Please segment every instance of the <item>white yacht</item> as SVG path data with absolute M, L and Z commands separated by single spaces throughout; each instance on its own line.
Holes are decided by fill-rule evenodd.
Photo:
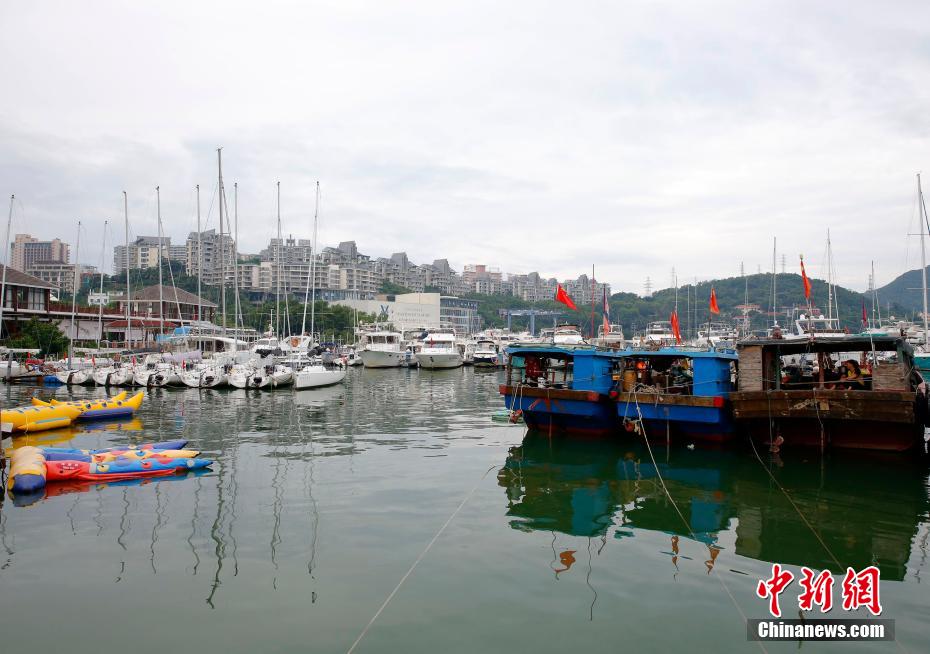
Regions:
M 475 367 L 496 368 L 501 365 L 500 348 L 497 343 L 489 338 L 482 338 L 477 340 L 474 351 L 473 359 Z
M 583 344 L 586 342 L 583 337 L 580 330 L 577 325 L 570 325 L 566 324 L 557 326 L 553 331 L 552 342 L 557 345 L 572 345 Z
M 642 338 L 643 344 L 664 346 L 676 344 L 676 339 L 670 321 L 656 321 L 648 324 L 645 332 Z
M 422 341 L 422 347 L 416 356 L 417 362 L 421 368 L 432 369 L 448 369 L 463 366 L 463 357 L 457 346 L 454 334 L 447 331 L 427 334 Z
M 397 332 L 384 331 L 365 332 L 363 349 L 358 353 L 365 368 L 382 368 L 399 367 L 404 360 L 406 354 L 401 341 L 401 334 Z
M 701 325 L 697 332 L 696 345 L 701 346 L 715 348 L 719 346 L 734 346 L 739 338 L 738 331 L 735 327 L 721 322 L 709 322 Z
M 626 343 L 622 325 L 618 324 L 608 324 L 608 331 L 604 332 L 604 324 L 598 328 L 598 335 L 596 341 L 597 346 L 609 348 L 621 348 L 625 347 Z

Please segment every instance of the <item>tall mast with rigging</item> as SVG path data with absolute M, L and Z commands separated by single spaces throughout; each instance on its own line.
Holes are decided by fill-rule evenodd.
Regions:
M 69 334 L 70 335 L 68 359 L 68 370 L 72 370 L 73 343 L 75 336 L 76 300 L 79 288 L 80 272 L 79 254 L 80 250 L 80 241 L 81 223 L 79 220 L 78 225 L 75 255 L 75 265 L 72 289 L 72 308 Z
M 280 304 L 281 272 L 281 258 L 283 246 L 282 237 L 280 209 L 280 180 L 276 184 L 276 201 L 277 223 L 277 238 L 275 288 L 275 337 L 281 338 L 280 321 Z
M 100 282 L 99 290 L 101 297 L 103 292 L 104 276 L 104 267 L 106 248 L 106 238 L 107 234 L 108 220 L 105 220 L 101 255 Z M 103 329 L 102 316 L 103 308 L 102 297 L 97 299 L 100 302 L 98 306 L 98 329 L 97 348 L 99 351 L 101 341 L 103 334 Z
M 919 204 L 918 209 L 920 219 L 921 255 L 922 290 L 923 312 L 923 343 L 926 347 L 927 342 L 928 328 L 928 290 L 926 266 L 925 237 L 925 233 L 927 229 L 926 214 L 926 209 L 922 192 L 920 173 L 917 174 L 918 192 L 918 200 Z
M 129 234 L 128 211 L 128 199 L 126 191 L 123 191 L 124 201 L 125 240 L 125 254 L 124 259 L 126 279 L 125 305 L 126 321 L 126 344 L 128 350 L 131 346 L 131 333 L 130 310 L 130 284 L 129 261 Z
M 157 209 L 158 245 L 158 272 L 159 294 L 159 332 L 164 338 L 164 312 L 163 289 L 162 266 L 162 258 L 163 254 L 162 247 L 162 226 L 160 208 L 160 187 L 156 186 Z
M 222 322 L 222 332 L 225 337 L 226 334 L 226 279 L 225 275 L 226 271 L 225 250 L 223 246 L 223 209 L 224 191 L 222 173 L 222 160 L 221 156 L 222 148 L 217 148 L 218 162 L 218 196 L 219 214 L 220 236 L 221 270 L 221 300 Z
M 9 244 L 9 236 L 10 234 L 15 194 L 10 197 L 10 205 L 5 237 L 3 248 L 4 248 L 3 262 L 2 281 L 0 281 L 0 337 L 2 337 L 3 316 L 4 308 L 6 301 L 6 277 L 8 261 L 8 254 L 10 249 Z
M 304 308 L 301 329 L 301 336 L 305 333 L 306 320 L 307 298 L 312 284 L 312 296 L 310 302 L 311 314 L 310 344 L 312 347 L 315 325 L 315 263 L 317 252 L 317 244 L 319 203 L 320 195 L 319 181 L 316 182 L 316 190 L 313 235 L 310 267 L 308 273 L 308 281 L 305 291 Z
M 240 305 L 238 281 L 238 183 L 234 181 L 234 216 L 233 263 L 234 313 L 234 329 L 238 330 L 240 323 Z
M 202 319 L 202 313 L 201 284 L 203 260 L 201 226 L 200 185 L 196 184 L 196 201 L 197 223 L 197 250 L 198 254 L 197 267 L 197 320 L 199 324 Z

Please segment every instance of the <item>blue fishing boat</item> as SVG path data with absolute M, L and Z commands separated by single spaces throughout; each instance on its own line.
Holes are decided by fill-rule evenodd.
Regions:
M 615 352 L 580 344 L 550 344 L 513 345 L 507 349 L 508 359 L 505 383 L 500 386 L 500 393 L 504 396 L 505 406 L 516 417 L 522 417 L 529 428 L 547 432 L 561 432 L 585 434 L 605 434 L 617 431 L 620 422 L 609 394 L 613 384 L 612 375 L 617 357 Z
M 644 431 L 647 437 L 662 440 L 674 436 L 718 442 L 728 439 L 734 433 L 728 396 L 733 388 L 738 357 L 734 350 L 701 350 L 677 347 L 664 347 L 654 350 L 629 349 L 617 352 L 613 378 L 614 384 L 609 394 L 616 403 L 617 414 L 627 431 Z

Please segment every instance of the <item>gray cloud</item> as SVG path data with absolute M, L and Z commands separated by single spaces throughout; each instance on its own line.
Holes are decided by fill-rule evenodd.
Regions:
M 0 193 L 17 193 L 16 230 L 73 240 L 75 219 L 85 219 L 90 264 L 99 260 L 100 227 L 105 218 L 121 219 L 121 190 L 129 191 L 133 233 L 155 233 L 154 186 L 161 185 L 166 232 L 177 240 L 194 227 L 193 185 L 202 184 L 205 217 L 215 185 L 216 146 L 223 145 L 226 185 L 240 184 L 240 240 L 244 251 L 258 251 L 274 233 L 274 183 L 281 179 L 284 232 L 308 236 L 313 209 L 313 180 L 322 180 L 322 241 L 357 240 L 362 251 L 378 256 L 405 249 L 416 262 L 447 257 L 455 266 L 475 262 L 562 277 L 589 271 L 591 264 L 618 289 L 640 291 L 646 276 L 665 284 L 674 265 L 681 278 L 735 275 L 742 260 L 749 270 L 770 266 L 773 235 L 793 270 L 802 251 L 813 274 L 823 274 L 826 230 L 831 228 L 839 282 L 863 288 L 873 259 L 882 282 L 915 265 L 914 173 L 922 168 L 930 142 L 928 13 L 925 3 L 900 3 L 892 9 L 868 3 L 649 3 L 415 3 L 162 3 L 125 5 L 116 1 L 89 6 L 63 2 L 7 3 L 0 12 L 11 29 L 0 45 L 7 100 L 0 109 Z

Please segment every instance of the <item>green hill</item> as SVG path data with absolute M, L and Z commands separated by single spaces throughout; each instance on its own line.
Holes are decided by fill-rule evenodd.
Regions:
M 916 269 L 904 273 L 888 284 L 877 289 L 877 295 L 882 306 L 897 305 L 907 313 L 922 311 L 922 277 L 920 269 Z M 930 278 L 930 265 L 927 269 Z
M 748 298 L 748 305 L 757 305 L 760 310 L 749 312 L 753 329 L 764 328 L 772 324 L 772 274 L 755 274 L 742 277 L 734 277 L 678 287 L 677 295 L 679 316 L 683 334 L 692 333 L 696 325 L 706 322 L 710 319 L 709 302 L 711 287 L 715 288 L 721 315 L 712 317 L 714 321 L 732 322 L 743 313 L 738 308 Z M 663 289 L 646 298 L 632 293 L 616 293 L 609 299 L 612 322 L 622 324 L 626 334 L 631 335 L 643 329 L 649 321 L 668 320 L 675 306 L 676 296 L 675 289 Z M 571 311 L 561 304 L 551 301 L 531 303 L 513 297 L 470 295 L 480 302 L 479 310 L 487 326 L 506 326 L 506 319 L 499 317 L 498 310 L 504 308 L 531 308 L 563 311 L 559 321 L 581 324 L 586 333 L 590 330 L 591 306 L 579 307 L 579 311 Z M 777 304 L 779 312 L 778 321 L 784 326 L 789 323 L 788 315 L 793 307 L 806 307 L 800 274 L 777 274 Z M 841 287 L 835 287 L 841 325 L 855 332 L 860 331 L 863 300 L 870 310 L 871 300 L 861 293 Z M 815 309 L 827 315 L 827 282 L 812 278 L 812 299 Z M 527 329 L 528 319 L 514 317 L 513 322 L 514 329 Z M 601 311 L 599 301 L 595 308 L 595 324 L 601 324 Z M 537 325 L 551 325 L 551 319 L 537 319 Z M 901 314 L 905 312 L 893 302 L 891 308 Z M 884 296 L 880 294 L 883 306 L 887 305 Z

